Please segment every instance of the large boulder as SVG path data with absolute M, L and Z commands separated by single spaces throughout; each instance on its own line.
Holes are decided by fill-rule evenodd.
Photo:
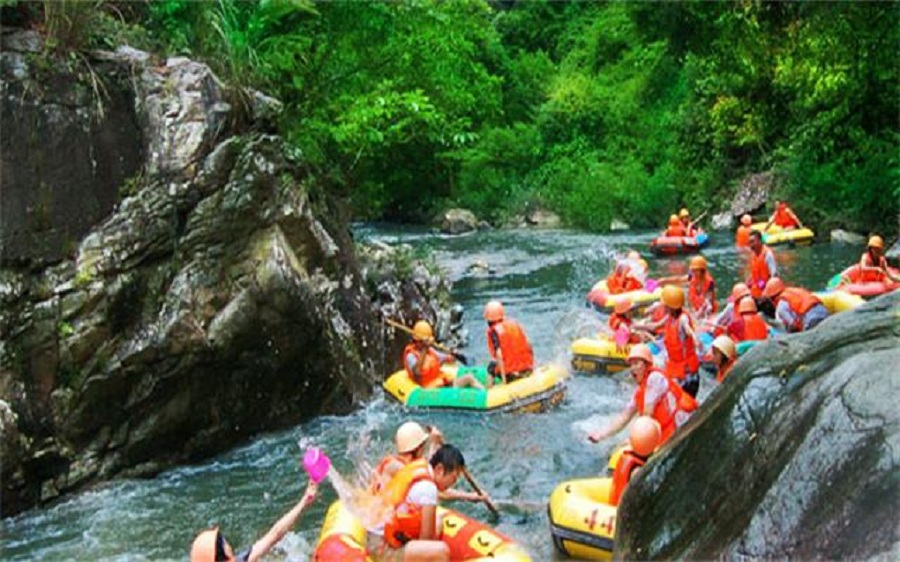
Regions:
M 811 332 L 782 338 L 759 345 L 741 358 L 723 386 L 715 390 L 683 429 L 630 484 L 620 504 L 615 552 L 621 559 L 819 559 L 854 560 L 877 558 L 894 559 L 900 545 L 897 523 L 900 518 L 900 411 L 896 404 L 900 389 L 900 293 L 894 293 L 829 319 Z
M 730 208 L 730 212 L 733 217 L 739 217 L 744 214 L 753 214 L 764 207 L 768 199 L 769 195 L 775 187 L 777 179 L 773 172 L 764 172 L 750 175 L 744 178 L 740 183 L 737 192 L 732 201 Z
M 479 223 L 474 214 L 470 210 L 458 208 L 454 208 L 446 211 L 441 215 L 438 221 L 438 226 L 443 233 L 456 235 L 474 231 L 478 229 Z
M 896 267 L 900 267 L 900 240 L 898 240 L 889 248 L 885 255 L 888 260 L 892 265 Z
M 730 230 L 734 225 L 734 217 L 728 212 L 713 214 L 711 221 L 711 228 L 716 231 Z
M 864 235 L 847 231 L 837 229 L 831 231 L 830 234 L 831 241 L 841 243 L 856 245 L 866 245 L 867 238 Z
M 525 217 L 525 222 L 528 226 L 540 228 L 559 228 L 561 224 L 561 218 L 556 213 L 539 207 L 535 207 L 526 212 Z
M 128 96 L 128 103 L 105 105 L 105 120 L 140 125 L 127 140 L 114 135 L 101 151 L 92 146 L 88 168 L 113 171 L 136 153 L 144 155 L 136 172 L 107 173 L 102 187 L 73 176 L 74 186 L 66 183 L 67 164 L 74 172 L 84 167 L 75 146 L 63 162 L 50 153 L 60 148 L 56 142 L 29 144 L 21 129 L 3 129 L 3 192 L 26 193 L 48 183 L 90 199 L 96 186 L 117 195 L 84 217 L 84 231 L 67 228 L 67 249 L 51 255 L 4 241 L 5 268 L 0 269 L 0 443 L 3 516 L 110 477 L 150 475 L 172 465 L 218 453 L 260 431 L 284 427 L 325 412 L 345 412 L 369 396 L 382 374 L 396 368 L 405 335 L 386 329 L 379 319 L 386 315 L 408 323 L 421 316 L 438 320 L 437 297 L 448 292 L 440 273 L 405 255 L 387 267 L 363 253 L 362 270 L 340 204 L 315 188 L 298 154 L 276 136 L 264 133 L 278 106 L 265 96 L 251 96 L 250 107 L 234 107 L 233 98 L 206 66 L 181 58 L 157 65 L 145 54 L 125 49 L 96 59 L 99 80 L 128 75 L 114 97 Z M 5 83 L 2 120 L 5 125 L 56 93 L 20 66 L 5 78 L 44 87 L 26 88 Z M 54 135 L 55 125 L 38 121 L 32 134 L 41 139 Z M 76 106 L 74 115 L 88 114 L 83 123 L 95 122 L 94 105 Z M 12 160 L 33 174 L 7 175 L 6 163 Z M 25 222 L 15 234 L 40 235 Z M 92 142 L 90 134 L 72 144 Z

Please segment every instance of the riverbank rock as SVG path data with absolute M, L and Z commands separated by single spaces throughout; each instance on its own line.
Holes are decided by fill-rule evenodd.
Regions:
M 612 219 L 610 226 L 610 231 L 626 231 L 631 229 L 630 225 L 619 219 Z
M 830 238 L 832 242 L 842 243 L 856 245 L 866 245 L 867 238 L 863 235 L 838 229 L 830 231 Z
M 897 240 L 888 250 L 885 255 L 889 262 L 895 267 L 900 267 L 900 240 Z
M 259 432 L 287 427 L 319 414 L 345 412 L 367 398 L 383 374 L 396 368 L 407 336 L 385 328 L 381 318 L 439 318 L 438 303 L 446 303 L 447 285 L 440 272 L 408 254 L 371 261 L 366 249 L 356 253 L 341 204 L 316 187 L 298 152 L 267 131 L 279 104 L 260 94 L 243 103 L 203 65 L 180 57 L 159 64 L 129 48 L 99 55 L 91 64 L 106 93 L 102 114 L 75 69 L 48 59 L 41 73 L 32 73 L 30 58 L 11 66 L 3 43 L 3 266 L 0 270 L 0 449 L 2 461 L 2 515 L 6 516 L 111 477 L 151 475 L 173 465 L 195 461 L 228 449 Z M 48 233 L 45 246 L 31 244 Z M 23 173 L 8 172 L 10 161 Z
M 738 217 L 744 214 L 753 214 L 764 207 L 768 199 L 769 195 L 775 188 L 777 179 L 776 175 L 772 172 L 764 172 L 750 175 L 744 178 L 740 183 L 737 192 L 732 201 L 730 208 L 730 213 L 732 217 Z
M 527 225 L 531 227 L 544 228 L 559 228 L 561 225 L 561 218 L 556 213 L 539 207 L 535 207 L 527 212 L 524 218 Z
M 441 232 L 454 235 L 466 233 L 474 231 L 479 228 L 479 222 L 475 216 L 470 210 L 458 208 L 446 210 L 442 215 L 437 223 Z
M 734 225 L 734 217 L 728 212 L 712 215 L 711 222 L 711 226 L 712 230 L 716 231 L 731 230 Z
M 715 390 L 684 428 L 631 483 L 620 504 L 616 540 L 616 557 L 624 559 L 754 559 L 892 559 L 900 547 L 898 490 L 900 486 L 900 412 L 895 405 L 900 386 L 897 369 L 900 359 L 900 292 L 873 300 L 855 310 L 829 318 L 814 331 L 761 343 L 740 359 L 723 386 Z

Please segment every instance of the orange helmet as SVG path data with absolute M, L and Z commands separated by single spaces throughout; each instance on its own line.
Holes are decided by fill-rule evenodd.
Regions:
M 731 295 L 732 301 L 736 302 L 742 298 L 751 295 L 749 288 L 745 283 L 739 282 L 734 285 Z
M 758 309 L 755 302 L 753 298 L 745 298 L 740 301 L 738 307 L 738 311 L 740 314 L 749 313 L 757 313 Z
M 680 221 L 677 215 L 673 214 L 672 214 L 669 219 L 669 224 L 672 225 L 676 225 L 680 223 Z
M 749 214 L 745 214 L 741 217 L 740 221 L 742 225 L 746 226 L 750 226 L 752 223 L 752 218 Z
M 689 269 L 693 270 L 697 270 L 701 269 L 706 270 L 708 264 L 704 257 L 700 256 L 695 256 L 690 259 L 689 265 Z
M 190 552 L 190 562 L 215 562 L 216 558 L 216 544 L 218 539 L 219 531 L 217 527 L 200 532 L 194 540 Z
M 661 302 L 670 308 L 679 309 L 683 307 L 684 301 L 684 295 L 683 291 L 680 287 L 672 285 L 666 285 L 663 289 L 661 296 Z
M 690 217 L 690 213 L 688 209 L 686 208 L 682 208 L 679 213 L 679 217 L 682 218 L 688 218 Z
M 638 455 L 645 457 L 649 456 L 656 448 L 659 444 L 661 439 L 661 430 L 658 422 L 653 418 L 649 416 L 640 416 L 631 424 L 629 435 L 629 440 L 633 451 Z
M 504 316 L 504 309 L 502 303 L 499 301 L 494 300 L 487 303 L 484 310 L 484 319 L 489 322 L 498 322 L 503 320 Z
M 431 325 L 426 320 L 421 320 L 416 322 L 413 328 L 413 339 L 420 341 L 424 341 L 433 339 L 433 330 Z
M 632 304 L 630 300 L 626 298 L 622 298 L 615 301 L 614 310 L 615 314 L 625 314 L 631 310 Z
M 770 298 L 774 297 L 780 294 L 784 291 L 785 287 L 784 282 L 780 278 L 776 277 L 771 277 L 767 282 L 764 289 L 763 293 L 763 297 Z
M 644 344 L 635 344 L 631 349 L 626 361 L 630 362 L 636 359 L 642 360 L 651 365 L 653 364 L 653 357 L 650 348 Z
M 867 247 L 872 248 L 876 248 L 883 249 L 884 243 L 882 237 L 874 235 L 869 238 L 868 242 Z
M 722 335 L 715 338 L 712 344 L 713 348 L 718 350 L 726 357 L 730 360 L 736 359 L 736 348 L 733 340 L 729 336 Z
M 429 435 L 421 425 L 413 421 L 409 421 L 401 425 L 397 430 L 395 436 L 395 442 L 398 453 L 406 453 L 414 451 L 420 447 L 427 440 Z

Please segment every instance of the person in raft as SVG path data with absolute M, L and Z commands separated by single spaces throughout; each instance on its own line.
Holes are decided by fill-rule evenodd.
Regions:
M 768 281 L 762 296 L 771 301 L 775 308 L 775 319 L 781 323 L 786 331 L 793 333 L 807 331 L 817 326 L 828 316 L 828 311 L 820 299 L 808 290 L 798 287 L 787 287 L 780 278 L 773 278 Z
M 684 237 L 688 235 L 686 230 L 683 224 L 679 219 L 677 215 L 673 214 L 669 217 L 669 224 L 667 229 L 664 233 L 664 236 L 669 237 Z
M 698 354 L 699 340 L 694 332 L 693 322 L 689 314 L 684 311 L 684 292 L 680 286 L 668 285 L 663 288 L 660 300 L 666 306 L 666 314 L 664 318 L 657 322 L 639 324 L 639 328 L 652 332 L 663 327 L 663 341 L 667 354 L 667 360 L 665 374 L 674 380 L 692 397 L 696 397 L 700 385 L 699 372 L 700 364 Z
M 768 326 L 758 312 L 757 305 L 751 297 L 750 299 L 742 299 L 738 305 L 738 314 L 728 326 L 727 330 L 728 336 L 736 342 L 745 341 L 758 341 L 768 339 Z
M 731 370 L 737 358 L 736 346 L 733 340 L 727 336 L 719 336 L 712 342 L 712 361 L 716 369 L 716 382 L 722 383 Z M 749 298 L 746 302 L 753 302 Z
M 446 561 L 450 559 L 449 546 L 441 540 L 442 523 L 437 514 L 440 492 L 452 487 L 465 467 L 465 461 L 461 451 L 452 445 L 446 443 L 428 459 L 418 459 L 402 467 L 380 493 L 392 509 L 392 517 L 380 528 L 370 529 L 367 540 L 367 547 L 377 560 L 413 562 L 424 561 Z
M 663 285 L 675 285 L 688 284 L 688 304 L 692 312 L 699 318 L 704 318 L 719 311 L 716 296 L 716 288 L 714 279 L 708 269 L 708 264 L 704 256 L 694 256 L 689 261 L 689 273 L 685 275 L 671 276 L 660 279 L 659 283 Z
M 692 220 L 689 210 L 686 208 L 682 208 L 679 213 L 678 217 L 681 222 L 685 232 L 685 236 L 693 237 L 698 234 L 698 230 Z
M 614 337 L 621 331 L 627 333 L 627 338 L 626 345 L 631 344 L 640 343 L 646 339 L 652 339 L 652 335 L 640 332 L 635 328 L 632 316 L 633 307 L 631 301 L 626 298 L 619 298 L 615 303 L 613 313 L 609 316 L 608 325 Z
M 632 346 L 627 359 L 630 369 L 625 371 L 633 376 L 638 386 L 625 408 L 609 425 L 600 430 L 590 433 L 588 437 L 589 441 L 596 443 L 614 435 L 624 428 L 635 415 L 643 415 L 650 416 L 659 423 L 661 432 L 661 443 L 665 442 L 676 430 L 686 422 L 690 415 L 697 407 L 696 400 L 671 379 L 653 365 L 653 358 L 649 347 L 643 343 Z
M 305 507 L 313 503 L 317 490 L 317 484 L 310 480 L 300 501 L 279 519 L 262 538 L 258 540 L 249 548 L 241 550 L 237 555 L 217 527 L 203 531 L 194 539 L 190 552 L 190 562 L 255 562 L 261 560 L 284 536 L 296 523 Z
M 763 231 L 767 231 L 772 224 L 779 226 L 786 230 L 790 230 L 798 228 L 804 228 L 803 224 L 791 208 L 783 201 L 775 200 L 775 209 L 772 215 L 767 222 Z
M 426 321 L 420 320 L 413 326 L 413 341 L 407 345 L 403 353 L 403 364 L 407 374 L 414 382 L 424 388 L 440 388 L 445 386 L 462 387 L 469 387 L 484 390 L 484 386 L 473 376 L 469 374 L 453 379 L 446 376 L 441 369 L 442 364 L 456 361 L 452 355 L 439 353 L 432 346 L 434 339 L 432 326 Z
M 491 360 L 488 366 L 488 384 L 489 388 L 494 382 L 494 378 L 498 377 L 503 385 L 530 375 L 534 368 L 534 359 L 532 347 L 522 327 L 514 320 L 505 316 L 504 307 L 500 301 L 491 301 L 486 304 L 484 311 L 484 318 L 487 323 L 486 339 Z
M 900 282 L 900 277 L 894 276 L 888 267 L 887 261 L 884 255 L 884 242 L 881 236 L 874 235 L 869 238 L 866 251 L 861 255 L 856 272 L 856 278 L 852 280 L 845 277 L 842 278 L 842 283 L 847 283 L 858 282 L 862 283 L 873 282 L 884 282 L 888 280 Z
M 409 421 L 402 424 L 397 430 L 395 436 L 395 443 L 397 454 L 390 454 L 384 457 L 371 474 L 369 490 L 373 494 L 379 494 L 401 469 L 412 462 L 428 457 L 427 451 L 429 447 L 434 451 L 438 450 L 443 444 L 443 435 L 435 426 L 424 427 L 415 421 Z M 450 488 L 440 493 L 440 500 L 462 500 L 474 502 L 485 501 L 489 496 L 471 492 L 467 492 Z
M 620 294 L 641 289 L 645 286 L 642 281 L 635 276 L 629 264 L 624 261 L 617 261 L 614 269 L 608 276 L 606 280 L 608 294 Z
M 778 276 L 777 266 L 774 254 L 772 249 L 762 243 L 762 235 L 757 231 L 753 231 L 750 235 L 749 275 L 747 284 L 753 297 L 758 300 L 762 297 L 762 293 L 769 279 Z
M 661 432 L 659 424 L 650 416 L 640 416 L 632 424 L 629 431 L 629 441 L 630 447 L 624 450 L 614 468 L 612 478 L 612 485 L 609 496 L 609 505 L 618 506 L 622 495 L 629 482 L 646 463 L 650 456 L 660 444 L 661 438 Z
M 731 294 L 728 299 L 728 303 L 716 320 L 715 325 L 715 333 L 719 335 L 727 331 L 733 322 L 741 322 L 739 307 L 741 301 L 746 297 L 750 297 L 751 293 L 747 285 L 742 282 L 738 282 L 733 286 Z
M 739 248 L 745 248 L 749 246 L 749 237 L 752 230 L 751 226 L 752 224 L 752 218 L 749 214 L 745 214 L 740 218 L 740 223 L 735 233 L 735 246 Z

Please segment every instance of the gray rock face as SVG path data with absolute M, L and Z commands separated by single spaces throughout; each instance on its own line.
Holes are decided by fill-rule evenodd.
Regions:
M 866 245 L 867 238 L 863 235 L 838 229 L 831 231 L 830 236 L 832 242 L 837 242 L 856 245 Z
M 72 241 L 72 257 L 47 267 L 0 268 L 0 456 L 2 460 L 2 514 L 7 515 L 115 475 L 141 476 L 225 450 L 256 432 L 287 426 L 321 413 L 346 411 L 368 396 L 376 380 L 397 366 L 405 336 L 383 328 L 379 318 L 386 315 L 403 321 L 440 316 L 433 305 L 448 288 L 440 273 L 408 257 L 374 260 L 363 251 L 361 269 L 340 207 L 313 186 L 296 155 L 279 137 L 232 127 L 236 120 L 223 87 L 206 66 L 176 58 L 159 67 L 132 49 L 101 56 L 111 72 L 135 76 L 136 85 L 120 114 L 110 114 L 107 119 L 141 124 L 134 137 L 145 141 L 138 152 L 147 156 L 125 190 L 113 184 L 113 192 L 125 197 L 108 206 L 100 222 Z M 52 157 L 38 144 L 16 156 L 19 166 L 33 171 L 36 184 L 47 181 L 48 169 L 31 164 Z M 70 152 L 70 166 L 111 167 L 125 157 L 113 145 L 86 164 Z M 260 96 L 252 112 L 267 120 L 278 105 Z M 3 130 L 4 193 L 7 188 L 6 165 L 16 144 Z M 66 185 L 63 161 L 54 181 L 77 194 L 88 187 Z
M 479 228 L 479 223 L 474 214 L 467 209 L 455 208 L 444 212 L 439 221 L 439 227 L 442 232 L 448 234 L 461 234 L 474 231 Z
M 737 192 L 731 204 L 730 211 L 732 217 L 738 217 L 744 214 L 753 214 L 764 207 L 769 196 L 776 184 L 776 175 L 772 172 L 763 172 L 748 176 L 741 181 Z
M 557 214 L 542 208 L 535 208 L 526 213 L 525 217 L 525 221 L 529 226 L 541 228 L 559 228 L 561 224 L 561 219 Z
M 619 508 L 616 555 L 624 559 L 817 559 L 856 560 L 877 557 L 892 559 L 900 547 L 896 523 L 900 514 L 900 410 L 895 406 L 900 387 L 900 292 L 870 302 L 854 311 L 831 317 L 813 331 L 760 344 L 740 360 L 724 385 L 715 391 L 685 427 L 628 487 Z
M 630 229 L 630 225 L 619 219 L 612 219 L 610 226 L 610 231 L 625 231 Z
M 733 228 L 734 224 L 734 218 L 729 212 L 725 212 L 714 215 L 711 220 L 711 226 L 713 230 L 718 231 L 729 230 Z
M 888 250 L 885 255 L 891 264 L 896 267 L 900 267 L 900 240 L 897 240 Z

